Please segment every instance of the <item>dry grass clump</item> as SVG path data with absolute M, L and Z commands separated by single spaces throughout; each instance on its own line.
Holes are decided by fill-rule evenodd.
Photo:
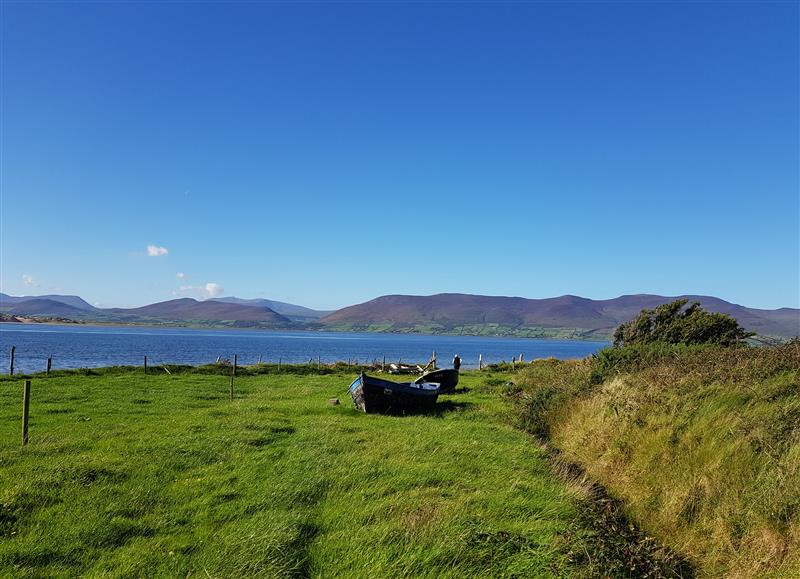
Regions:
M 603 354 L 593 360 L 574 364 L 553 362 L 552 367 L 531 368 L 519 382 L 524 390 L 518 397 L 526 422 L 534 432 L 548 434 L 567 459 L 581 464 L 589 474 L 625 503 L 628 514 L 649 533 L 696 562 L 702 575 L 741 577 L 800 575 L 800 344 L 794 342 L 774 348 L 663 348 L 658 353 L 649 348 L 639 357 L 629 351 Z M 599 375 L 603 381 L 593 386 Z

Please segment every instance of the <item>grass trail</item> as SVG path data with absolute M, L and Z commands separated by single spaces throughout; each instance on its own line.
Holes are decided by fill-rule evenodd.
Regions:
M 228 401 L 226 377 L 196 374 L 150 375 L 125 371 L 111 371 L 89 376 L 71 375 L 33 379 L 29 447 L 20 449 L 21 384 L 18 380 L 0 379 L 0 576 L 120 575 L 133 576 L 375 576 L 459 577 L 536 576 L 575 572 L 565 554 L 569 548 L 561 537 L 576 517 L 573 497 L 549 472 L 541 451 L 503 419 L 504 402 L 484 384 L 487 374 L 467 373 L 461 381 L 470 391 L 440 398 L 441 414 L 411 417 L 366 416 L 352 409 L 346 390 L 353 373 L 318 375 L 272 374 L 236 378 L 237 399 Z M 340 397 L 342 406 L 327 405 L 330 397 Z

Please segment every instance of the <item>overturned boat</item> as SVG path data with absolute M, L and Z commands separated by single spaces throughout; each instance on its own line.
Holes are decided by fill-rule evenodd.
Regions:
M 435 406 L 440 390 L 439 384 L 423 382 L 405 383 L 399 383 L 377 378 L 362 373 L 351 385 L 349 389 L 355 405 L 361 410 L 367 413 L 404 413 L 423 412 L 431 409 Z
M 415 383 L 421 383 L 425 382 L 430 383 L 439 383 L 441 392 L 450 392 L 454 391 L 458 383 L 459 377 L 459 371 L 455 369 L 440 369 L 427 372 L 415 381 Z

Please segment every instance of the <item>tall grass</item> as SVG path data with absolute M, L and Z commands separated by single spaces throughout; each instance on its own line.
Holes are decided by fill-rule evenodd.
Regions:
M 625 503 L 628 514 L 658 539 L 694 560 L 705 576 L 762 577 L 800 576 L 800 345 L 793 343 L 778 347 L 762 348 L 657 347 L 603 351 L 591 361 L 536 363 L 517 378 L 520 419 L 530 430 L 549 437 L 568 459 L 576 462 Z

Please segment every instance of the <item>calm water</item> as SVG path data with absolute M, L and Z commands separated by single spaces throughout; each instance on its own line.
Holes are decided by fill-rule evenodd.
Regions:
M 523 354 L 526 360 L 545 357 L 570 358 L 585 357 L 608 344 L 603 342 L 474 337 L 322 332 L 284 332 L 236 330 L 206 330 L 175 328 L 111 327 L 0 323 L 0 371 L 7 373 L 11 346 L 16 346 L 15 373 L 44 371 L 47 355 L 53 355 L 53 369 L 109 366 L 114 365 L 141 365 L 144 354 L 148 356 L 148 363 L 154 365 L 169 363 L 193 365 L 214 362 L 218 356 L 230 359 L 237 353 L 240 365 L 256 363 L 261 353 L 265 362 L 301 363 L 320 356 L 323 362 L 352 359 L 363 362 L 386 357 L 387 361 L 425 362 L 435 350 L 440 365 L 448 365 L 455 353 L 461 354 L 464 367 L 476 367 L 481 353 L 485 363 L 501 361 Z

